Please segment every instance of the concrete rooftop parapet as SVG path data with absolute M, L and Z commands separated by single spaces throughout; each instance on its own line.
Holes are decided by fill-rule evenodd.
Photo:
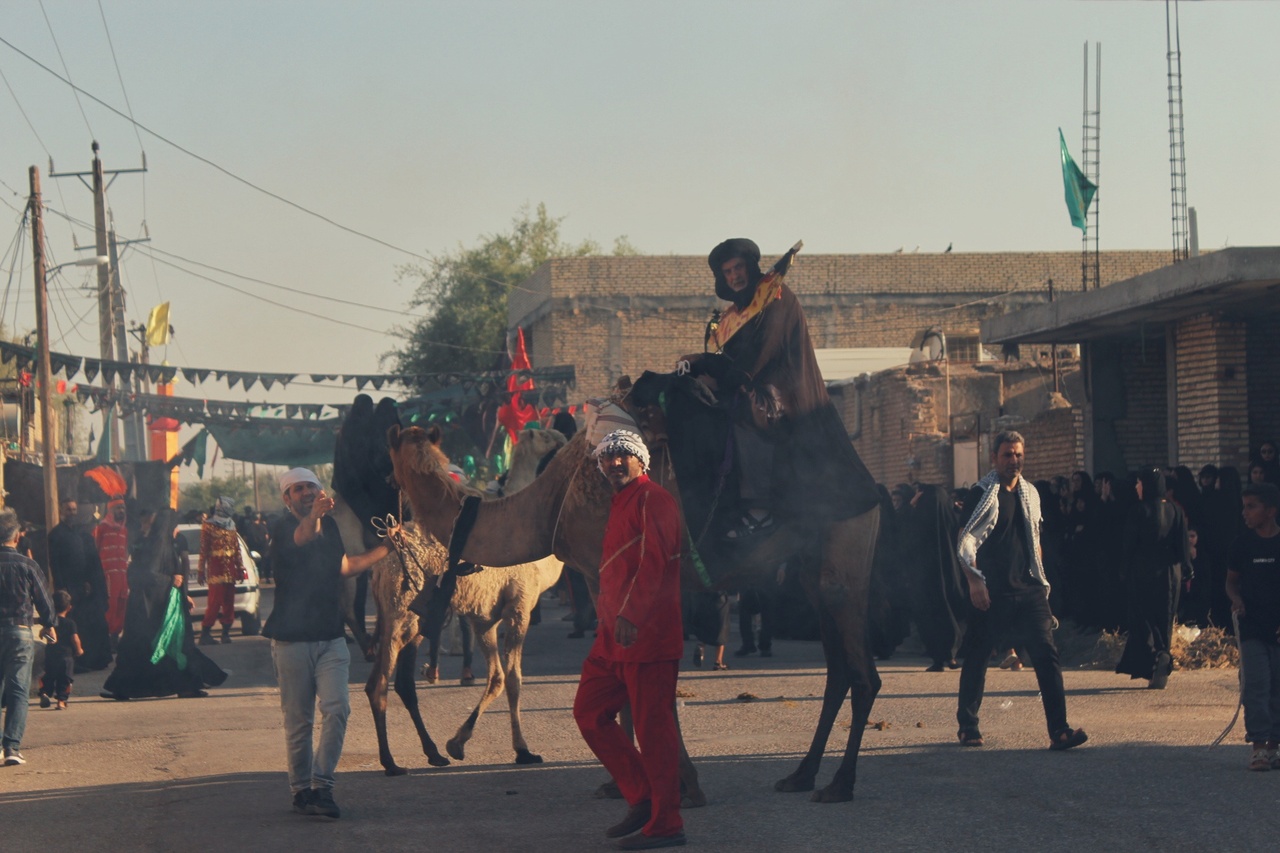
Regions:
M 1221 250 L 1111 284 L 1097 290 L 1063 296 L 1053 302 L 1029 307 L 981 322 L 981 341 L 986 344 L 1073 342 L 1131 334 L 1145 327 L 1157 327 L 1166 322 L 1206 312 L 1273 313 L 1280 308 L 1274 287 L 1280 284 L 1280 247 L 1242 247 Z

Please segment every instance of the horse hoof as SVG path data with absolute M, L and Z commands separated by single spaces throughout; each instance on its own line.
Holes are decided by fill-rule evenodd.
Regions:
M 821 803 L 836 803 L 853 801 L 853 792 L 830 786 L 825 788 L 814 792 L 810 798 L 810 802 Z
M 449 766 L 451 762 L 445 757 L 438 754 L 428 756 L 428 761 L 431 766 L 440 767 Z
M 446 744 L 446 750 L 449 756 L 459 761 L 464 760 L 464 744 L 456 739 L 450 739 Z
M 392 765 L 392 766 L 384 768 L 385 775 L 390 777 L 406 775 L 408 774 L 408 769 L 397 765 Z
M 801 776 L 794 774 L 776 782 L 774 788 L 776 792 L 787 793 L 792 793 L 810 791 L 814 790 L 814 781 L 812 777 Z
M 544 761 L 541 756 L 532 753 L 527 750 L 519 750 L 516 754 L 515 764 L 522 765 L 540 764 Z

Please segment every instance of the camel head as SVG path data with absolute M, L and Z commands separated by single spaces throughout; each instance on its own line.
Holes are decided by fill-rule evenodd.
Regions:
M 647 445 L 652 451 L 666 444 L 668 440 L 667 418 L 662 405 L 662 395 L 667 389 L 674 374 L 659 374 L 647 371 L 632 385 L 628 379 L 626 393 L 617 401 L 635 420 Z
M 395 479 L 403 487 L 412 476 L 437 475 L 449 479 L 447 471 L 448 459 L 436 444 L 432 442 L 426 430 L 415 426 L 402 428 L 398 425 L 392 425 L 388 430 L 387 436 Z

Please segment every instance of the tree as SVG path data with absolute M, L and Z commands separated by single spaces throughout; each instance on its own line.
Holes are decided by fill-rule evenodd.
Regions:
M 523 206 L 507 232 L 482 237 L 480 245 L 436 257 L 429 264 L 409 263 L 397 269 L 397 279 L 418 281 L 409 309 L 425 309 L 429 316 L 395 332 L 404 341 L 402 347 L 386 354 L 399 373 L 474 372 L 505 367 L 508 295 L 550 258 L 602 255 L 601 245 L 589 239 L 575 245 L 562 242 L 559 229 L 563 218 L 551 218 L 542 203 L 532 212 Z M 614 241 L 613 255 L 637 254 L 624 236 Z

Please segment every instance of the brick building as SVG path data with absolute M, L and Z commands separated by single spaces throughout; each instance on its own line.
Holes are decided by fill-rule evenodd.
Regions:
M 1081 398 L 1086 467 L 1124 472 L 1141 465 L 1186 465 L 1194 470 L 1207 463 L 1245 468 L 1253 448 L 1280 435 L 1280 282 L 1280 247 L 1226 249 L 1139 275 L 1100 290 L 1070 295 L 1053 303 L 1028 308 L 983 322 L 982 340 L 995 345 L 1049 340 L 1081 342 L 1086 394 Z
M 976 359 L 981 321 L 1048 300 L 1050 281 L 1058 294 L 1080 288 L 1080 256 L 1078 252 L 1026 253 L 799 255 L 786 280 L 804 306 L 815 348 L 907 347 L 922 330 L 937 325 L 945 331 L 953 360 Z M 603 393 L 623 374 L 637 375 L 645 369 L 669 370 L 680 355 L 701 350 L 705 326 L 712 310 L 723 305 L 714 295 L 712 275 L 703 256 L 625 256 L 556 259 L 546 262 L 509 297 L 509 328 L 523 327 L 534 366 L 573 364 L 577 369 L 577 390 L 582 398 Z M 1120 251 L 1101 254 L 1101 280 L 1106 284 L 1153 270 L 1167 262 L 1167 251 Z

